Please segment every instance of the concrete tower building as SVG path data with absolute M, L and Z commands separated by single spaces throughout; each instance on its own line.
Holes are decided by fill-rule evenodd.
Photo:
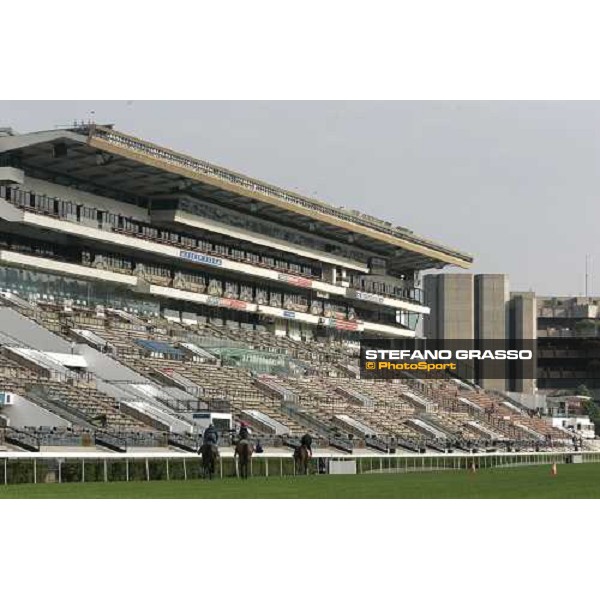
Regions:
M 507 312 L 508 314 L 509 288 L 508 276 L 501 274 L 479 274 L 474 277 L 475 293 L 475 335 L 476 345 L 483 347 L 483 340 L 506 340 L 509 336 Z M 505 373 L 505 379 L 489 378 L 483 367 L 477 372 L 478 384 L 485 388 L 506 391 L 506 379 L 509 373 Z
M 426 338 L 446 340 L 472 340 L 474 348 L 483 347 L 483 340 L 511 340 L 511 344 L 519 344 L 521 340 L 536 340 L 536 307 L 535 296 L 533 292 L 511 294 L 507 274 L 429 274 L 424 276 L 425 301 L 432 311 L 425 317 L 423 332 Z M 524 374 L 507 369 L 504 378 L 490 377 L 480 367 L 479 372 L 473 374 L 474 380 L 482 387 L 499 391 L 512 391 L 530 393 L 535 392 L 535 378 L 522 379 Z
M 440 339 L 473 339 L 475 330 L 474 313 L 474 296 L 473 275 L 469 273 L 425 275 L 424 280 L 424 287 L 426 302 L 431 311 L 425 320 L 424 332 L 425 337 Z
M 537 304 L 536 297 L 534 292 L 514 292 L 510 294 L 509 309 L 509 330 L 511 338 L 517 340 L 537 340 Z M 525 377 L 517 370 L 511 374 L 511 379 L 509 383 L 509 389 L 516 392 L 528 394 L 536 393 L 537 381 L 529 377 Z

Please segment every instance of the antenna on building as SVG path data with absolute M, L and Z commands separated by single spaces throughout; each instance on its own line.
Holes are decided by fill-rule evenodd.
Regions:
M 591 293 L 591 280 L 589 270 L 590 270 L 591 256 L 586 253 L 585 260 L 585 296 L 588 297 Z

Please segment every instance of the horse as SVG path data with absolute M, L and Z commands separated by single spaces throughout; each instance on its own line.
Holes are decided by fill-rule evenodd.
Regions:
M 302 444 L 294 449 L 294 458 L 296 469 L 296 474 L 308 475 L 308 469 L 311 456 L 310 452 L 306 445 Z
M 242 439 L 236 445 L 234 454 L 234 458 L 239 457 L 238 461 L 239 469 L 239 476 L 244 479 L 247 479 L 249 474 L 249 467 L 254 449 L 253 445 L 246 439 Z
M 215 473 L 216 462 L 219 455 L 218 450 L 215 444 L 208 443 L 204 443 L 200 449 L 199 453 L 202 455 L 202 464 L 204 476 L 205 478 L 212 479 Z

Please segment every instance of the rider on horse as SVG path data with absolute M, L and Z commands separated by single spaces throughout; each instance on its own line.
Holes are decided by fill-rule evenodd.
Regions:
M 312 450 L 311 446 L 312 444 L 312 438 L 311 436 L 307 431 L 302 437 L 300 441 L 301 445 L 306 447 L 311 457 L 312 457 Z
M 242 421 L 240 424 L 239 435 L 239 439 L 242 440 L 248 440 L 249 438 L 249 432 L 247 423 L 246 423 Z
M 202 461 L 205 477 L 212 479 L 215 471 L 215 463 L 219 457 L 218 442 L 219 436 L 217 431 L 212 423 L 203 431 L 203 442 L 201 447 L 199 448 L 198 453 L 202 455 Z
M 209 445 L 217 448 L 218 440 L 218 433 L 216 429 L 211 422 L 205 430 L 203 436 L 203 442 L 205 445 Z

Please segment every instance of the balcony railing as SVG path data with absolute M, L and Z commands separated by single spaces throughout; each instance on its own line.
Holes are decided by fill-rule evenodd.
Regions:
M 155 243 L 201 253 L 243 264 L 251 264 L 306 281 L 322 281 L 314 274 L 309 274 L 302 270 L 302 266 L 294 263 L 289 263 L 289 268 L 285 268 L 272 263 L 260 255 L 259 260 L 250 260 L 233 252 L 234 248 L 224 245 L 215 245 L 205 240 L 157 228 L 146 223 L 138 222 L 131 218 L 86 207 L 67 201 L 41 194 L 37 194 L 8 186 L 0 186 L 0 198 L 23 210 L 40 214 L 61 220 L 71 221 L 91 228 L 107 230 L 124 235 L 128 235 Z M 387 290 L 383 292 L 370 288 L 364 289 L 350 283 L 351 288 L 361 293 L 396 300 L 406 300 L 423 305 L 423 292 L 420 288 L 408 286 L 397 288 L 393 294 Z M 293 307 L 295 311 L 302 312 L 302 307 Z M 282 282 L 291 281 L 283 277 Z M 101 212 L 101 220 L 97 217 Z M 153 231 L 150 235 L 146 230 Z M 150 272 L 146 277 L 151 277 Z
M 582 330 L 580 331 L 568 329 L 540 329 L 537 333 L 538 338 L 591 338 L 600 337 L 600 326 L 596 329 Z

